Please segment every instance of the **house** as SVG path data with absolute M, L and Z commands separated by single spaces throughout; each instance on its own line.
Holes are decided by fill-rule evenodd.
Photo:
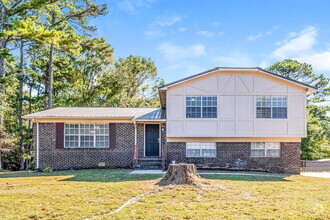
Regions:
M 103 167 L 110 168 L 131 168 L 135 166 L 143 168 L 159 168 L 163 160 L 167 163 L 178 163 L 182 162 L 193 163 L 200 167 L 269 171 L 274 172 L 300 173 L 300 154 L 301 138 L 306 137 L 306 95 L 316 91 L 315 87 L 284 77 L 260 68 L 230 68 L 218 67 L 159 87 L 159 96 L 162 108 L 82 108 L 78 107 L 58 108 L 51 109 L 27 115 L 22 118 L 35 121 L 34 132 L 36 168 L 41 169 L 48 167 L 55 169 L 74 169 Z

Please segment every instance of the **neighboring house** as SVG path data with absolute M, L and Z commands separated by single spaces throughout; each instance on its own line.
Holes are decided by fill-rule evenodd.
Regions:
M 145 168 L 153 168 L 160 167 L 162 161 L 168 163 L 178 163 L 182 162 L 193 163 L 199 167 L 203 167 L 296 173 L 300 173 L 300 154 L 301 138 L 306 136 L 306 95 L 316 91 L 315 87 L 275 74 L 260 68 L 216 68 L 160 87 L 159 94 L 162 108 L 83 108 L 77 107 L 57 108 L 31 114 L 23 117 L 34 121 L 35 152 L 36 168 L 41 169 L 48 167 L 55 169 L 74 169 L 103 167 L 112 168 L 131 168 L 135 166 Z

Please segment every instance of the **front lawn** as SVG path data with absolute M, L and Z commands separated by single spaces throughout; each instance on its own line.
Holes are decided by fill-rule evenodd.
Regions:
M 223 218 L 234 219 L 309 219 L 313 218 L 320 219 L 330 219 L 330 179 L 306 177 L 297 175 L 289 176 L 272 176 L 268 177 L 258 176 L 206 175 L 202 176 L 209 179 L 210 185 L 203 188 L 199 188 L 192 186 L 181 186 L 148 195 L 127 206 L 117 213 L 111 213 L 133 197 L 143 193 L 155 190 L 163 186 L 157 185 L 157 180 L 161 175 L 129 175 L 130 170 L 99 170 L 64 171 L 48 173 L 0 173 L 0 219 L 82 219 L 94 216 L 98 219 L 219 219 Z

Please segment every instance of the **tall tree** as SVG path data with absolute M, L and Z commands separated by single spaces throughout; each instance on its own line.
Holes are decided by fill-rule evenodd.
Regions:
M 84 38 L 81 44 L 82 50 L 81 48 L 80 56 L 69 61 L 70 65 L 72 68 L 70 74 L 74 76 L 75 82 L 71 85 L 60 89 L 58 93 L 55 93 L 55 102 L 60 106 L 100 106 L 102 101 L 101 95 L 102 91 L 101 85 L 102 83 L 100 79 L 109 72 L 114 62 L 115 62 L 113 56 L 114 51 L 110 44 L 108 44 L 104 38 Z M 113 88 L 112 83 L 108 82 L 107 86 Z
M 330 106 L 325 105 L 325 101 L 329 99 L 330 91 L 330 79 L 321 74 L 314 74 L 311 64 L 301 63 L 295 60 L 287 59 L 285 60 L 271 65 L 268 69 L 273 72 L 314 86 L 318 88 L 317 92 L 314 93 L 307 96 L 308 103 L 307 108 L 308 115 L 307 128 L 307 138 L 302 139 L 302 159 L 318 159 L 328 157 L 330 157 L 330 117 L 326 115 L 330 110 Z
M 98 16 L 103 15 L 107 13 L 105 4 L 101 5 L 94 4 L 94 0 L 61 0 L 56 3 L 51 5 L 45 9 L 45 17 L 48 21 L 47 28 L 52 29 L 68 32 L 82 33 L 84 35 L 88 35 L 96 30 L 95 26 L 90 26 L 88 23 L 89 18 Z M 53 44 L 51 44 L 49 50 L 49 58 L 47 74 L 48 82 L 47 80 L 46 89 L 48 94 L 48 98 L 47 107 L 52 109 L 53 105 L 53 72 L 54 52 L 55 48 Z
M 133 56 L 131 55 L 124 59 L 120 57 L 115 64 L 112 70 L 112 74 L 107 76 L 102 80 L 105 82 L 109 81 L 114 80 L 119 83 L 117 85 L 120 89 L 118 94 L 112 97 L 106 98 L 114 105 L 122 107 L 140 107 L 150 105 L 150 99 L 154 98 L 155 91 L 153 90 L 157 84 L 162 81 L 157 77 L 157 69 L 153 61 L 150 59 L 138 56 Z M 111 93 L 112 88 L 107 88 L 106 83 L 103 87 L 105 93 Z M 159 105 L 158 101 L 152 103 L 156 105 Z
M 308 102 L 323 102 L 330 94 L 330 83 L 329 85 L 330 80 L 322 74 L 315 74 L 311 65 L 306 63 L 301 63 L 295 60 L 287 59 L 280 62 L 278 62 L 270 66 L 268 69 L 273 72 L 307 84 L 312 85 L 318 88 L 317 92 L 314 93 L 308 96 Z

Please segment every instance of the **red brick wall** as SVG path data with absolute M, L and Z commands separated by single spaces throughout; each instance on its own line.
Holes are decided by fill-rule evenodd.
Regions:
M 184 162 L 185 163 L 193 163 L 200 167 L 236 169 L 245 170 L 254 170 L 274 172 L 293 173 L 300 173 L 300 143 L 294 143 L 296 142 L 289 143 L 287 142 L 281 143 L 281 157 L 269 157 L 259 158 L 251 157 L 250 154 L 251 143 L 247 142 L 238 143 L 234 142 L 227 143 L 221 142 L 217 142 L 217 156 L 214 158 L 186 158 L 186 142 L 169 142 L 167 145 L 167 158 L 169 162 L 174 160 L 178 163 Z

